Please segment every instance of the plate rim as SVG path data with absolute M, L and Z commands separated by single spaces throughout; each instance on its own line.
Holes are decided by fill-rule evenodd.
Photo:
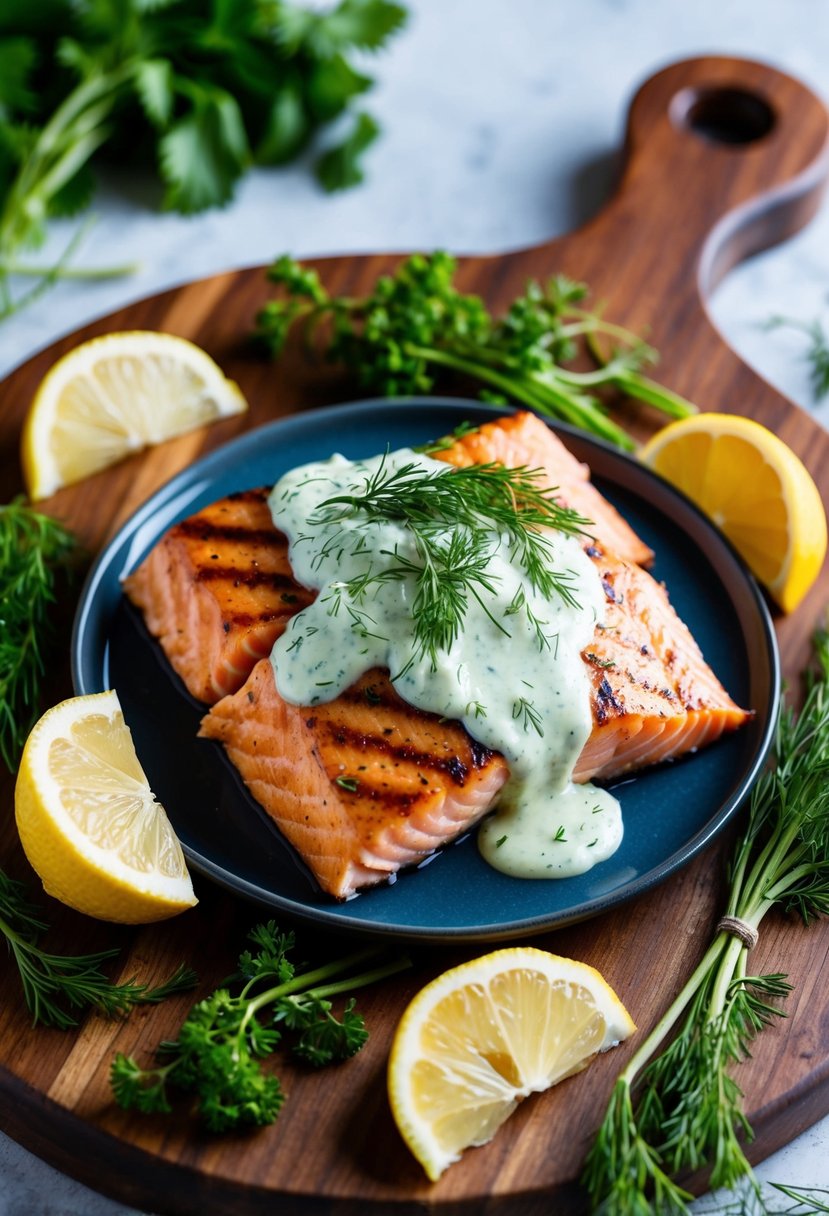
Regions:
M 262 888 L 182 842 L 183 851 L 194 870 L 233 895 L 274 911 L 281 911 L 299 921 L 338 932 L 406 940 L 451 942 L 516 940 L 590 919 L 644 894 L 690 862 L 727 826 L 749 793 L 772 747 L 782 682 L 779 649 L 771 615 L 761 589 L 732 544 L 686 495 L 628 453 L 599 438 L 556 419 L 540 418 L 555 433 L 631 466 L 689 514 L 732 562 L 757 616 L 768 665 L 770 694 L 767 719 L 750 764 L 730 796 L 689 840 L 658 864 L 606 894 L 582 902 L 565 911 L 471 926 L 404 925 L 347 916 L 348 900 L 332 909 L 322 902 L 317 908 Z M 87 684 L 83 658 L 98 589 L 127 538 L 134 540 L 164 506 L 174 504 L 181 490 L 189 488 L 188 502 L 210 484 L 214 469 L 264 436 L 311 424 L 320 429 L 376 410 L 400 411 L 413 409 L 438 417 L 448 409 L 458 412 L 466 407 L 492 419 L 520 411 L 510 406 L 490 406 L 466 397 L 421 397 L 365 398 L 294 413 L 250 429 L 214 449 L 163 483 L 126 519 L 98 553 L 83 584 L 73 621 L 70 646 L 72 685 L 77 696 L 101 690 Z M 165 528 L 177 517 L 172 514 Z M 105 665 L 98 664 L 102 676 Z

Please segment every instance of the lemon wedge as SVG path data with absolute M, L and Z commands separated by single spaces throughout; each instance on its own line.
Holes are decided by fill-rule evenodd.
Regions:
M 72 698 L 47 711 L 33 727 L 23 751 L 15 791 L 16 820 L 24 851 L 48 893 L 77 910 L 102 919 L 126 923 L 146 923 L 172 916 L 197 903 L 181 848 L 165 812 L 154 797 L 139 762 L 115 691 Z
M 28 413 L 23 432 L 21 456 L 27 491 L 32 501 L 45 498 L 63 486 L 75 482 L 118 461 L 130 453 L 171 438 L 203 424 L 245 411 L 247 404 L 236 384 L 226 378 L 216 363 L 201 348 L 178 336 L 152 331 L 115 332 L 87 341 L 67 353 L 53 366 L 42 381 Z
M 779 437 L 752 419 L 732 414 L 704 413 L 667 425 L 646 444 L 639 454 L 642 461 L 684 492 L 724 533 L 785 613 L 795 610 L 819 574 L 827 549 L 826 515 L 818 489 L 803 463 Z
M 607 1050 L 630 1035 L 636 1028 L 616 994 L 593 967 L 531 947 L 501 949 L 443 973 L 412 1000 L 395 1031 L 388 1068 L 388 1088 L 393 1117 L 404 1139 L 433 1182 L 466 1148 L 487 1143 L 525 1095 L 544 1090 L 585 1067 L 597 1053 Z

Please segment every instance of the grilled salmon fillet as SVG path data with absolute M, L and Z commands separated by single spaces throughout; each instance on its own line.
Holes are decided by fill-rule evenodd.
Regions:
M 157 638 L 175 670 L 193 697 L 211 704 L 242 686 L 257 660 L 268 655 L 290 617 L 310 602 L 314 595 L 295 581 L 288 561 L 287 540 L 274 528 L 267 504 L 267 489 L 236 493 L 209 506 L 171 528 L 137 569 L 124 580 L 124 591 L 142 612 L 149 631 Z M 654 554 L 589 481 L 589 472 L 536 415 L 521 413 L 485 425 L 437 456 L 457 466 L 495 461 L 511 467 L 525 466 L 543 470 L 543 485 L 560 487 L 557 498 L 593 522 L 591 533 L 606 549 L 632 562 L 648 564 Z
M 420 711 L 400 700 L 384 671 L 371 671 L 336 699 L 311 709 L 289 705 L 278 695 L 268 654 L 292 615 L 310 602 L 314 594 L 293 581 L 285 538 L 272 526 L 264 489 L 230 496 L 173 527 L 124 585 L 192 695 L 214 706 L 202 721 L 200 735 L 220 742 L 254 797 L 304 859 L 324 891 L 340 899 L 418 861 L 475 824 L 494 803 L 509 773 L 505 759 L 471 739 L 463 726 Z M 488 424 L 458 441 L 440 457 L 458 466 L 493 461 L 543 470 L 546 484 L 559 487 L 557 497 L 594 522 L 585 549 L 597 567 L 607 600 L 604 618 L 583 658 L 590 678 L 593 730 L 573 774 L 578 781 L 611 777 L 692 751 L 739 727 L 750 715 L 732 701 L 704 660 L 693 637 L 671 607 L 665 589 L 642 568 L 653 553 L 589 481 L 589 473 L 535 415 L 518 414 Z
M 460 724 L 420 711 L 398 698 L 385 671 L 372 670 L 338 698 L 310 709 L 286 703 L 277 692 L 271 661 L 261 661 L 238 693 L 220 700 L 202 720 L 200 736 L 220 741 L 250 792 L 308 864 L 324 891 L 341 899 L 419 860 L 472 826 L 490 809 L 509 772 L 505 758 L 475 742 Z M 608 779 L 691 751 L 742 725 L 749 715 L 732 701 L 704 660 L 692 635 L 671 607 L 664 588 L 639 567 L 593 549 L 608 605 L 603 624 L 582 656 L 590 675 L 593 729 L 575 768 L 574 780 Z

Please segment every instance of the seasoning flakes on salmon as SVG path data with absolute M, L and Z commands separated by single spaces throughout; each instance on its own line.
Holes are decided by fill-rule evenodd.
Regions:
M 382 881 L 401 868 L 414 864 L 470 828 L 492 806 L 509 773 L 503 758 L 474 741 L 462 726 L 414 709 L 397 696 L 386 671 L 369 671 L 340 697 L 309 709 L 286 703 L 277 692 L 270 660 L 256 664 L 246 684 L 235 695 L 222 698 L 202 721 L 200 736 L 220 741 L 250 791 L 309 866 L 324 892 L 344 899 L 363 886 Z
M 124 591 L 143 614 L 148 629 L 158 640 L 171 664 L 194 698 L 210 704 L 241 687 L 257 660 L 267 656 L 290 618 L 314 599 L 313 594 L 294 580 L 288 559 L 287 541 L 273 526 L 265 488 L 232 494 L 170 528 L 138 569 L 124 580 Z
M 582 654 L 591 680 L 593 730 L 573 773 L 576 781 L 611 778 L 686 754 L 743 725 L 751 715 L 732 700 L 704 659 L 693 636 L 671 606 L 665 588 L 641 568 L 595 549 L 592 555 L 606 595 L 605 617 L 596 630 L 593 642 Z

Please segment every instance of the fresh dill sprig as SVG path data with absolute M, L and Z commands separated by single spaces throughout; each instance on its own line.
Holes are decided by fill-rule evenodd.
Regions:
M 695 406 L 644 375 L 641 369 L 656 361 L 656 352 L 634 334 L 583 307 L 587 287 L 558 274 L 543 284 L 532 281 L 501 318 L 494 318 L 478 296 L 461 293 L 455 284 L 456 259 L 440 251 L 408 258 L 392 274 L 380 277 L 369 295 L 357 298 L 330 296 L 315 270 L 302 267 L 287 255 L 275 260 L 267 277 L 281 289 L 281 297 L 269 301 L 257 315 L 255 338 L 273 358 L 280 355 L 294 326 L 302 332 L 309 348 L 318 339 L 328 358 L 354 372 L 361 386 L 388 397 L 432 392 L 442 378 L 454 374 L 479 382 L 487 398 L 502 404 L 519 404 L 590 432 L 631 451 L 635 446 L 631 437 L 608 416 L 608 394 L 641 400 L 675 418 L 695 413 Z M 567 367 L 581 352 L 593 360 L 593 369 L 582 372 Z
M 376 470 L 348 492 L 327 498 L 312 514 L 313 524 L 335 524 L 356 516 L 372 521 L 398 520 L 408 525 L 416 552 L 416 561 L 396 550 L 383 554 L 395 563 L 376 571 L 370 568 L 340 585 L 331 596 L 331 612 L 337 612 L 342 589 L 357 606 L 362 604 L 369 589 L 380 583 L 415 577 L 416 595 L 412 610 L 415 640 L 420 651 L 436 668 L 438 652 L 449 650 L 462 627 L 470 597 L 477 601 L 499 630 L 508 632 L 489 612 L 485 597 L 496 594 L 489 570 L 493 534 L 504 537 L 512 558 L 517 559 L 531 587 L 547 599 L 557 596 L 574 606 L 571 572 L 555 570 L 550 537 L 543 529 L 554 529 L 569 535 L 582 534 L 591 522 L 557 502 L 554 489 L 538 485 L 542 471 L 488 464 L 432 470 L 413 462 L 395 468 L 382 460 Z M 537 632 L 540 648 L 549 644 L 542 625 L 524 597 L 509 607 L 508 614 L 523 610 Z M 325 552 L 335 551 L 342 539 L 336 532 L 328 541 Z
M 67 567 L 77 548 L 77 541 L 61 523 L 30 508 L 19 499 L 0 506 L 0 754 L 9 769 L 13 771 L 27 735 L 37 717 L 40 684 L 45 668 L 45 656 L 54 633 L 51 607 L 55 599 L 56 576 L 59 570 Z
M 783 327 L 798 330 L 807 336 L 809 343 L 804 356 L 810 367 L 810 379 L 813 396 L 816 403 L 821 401 L 829 392 L 829 338 L 818 319 L 808 322 L 795 318 L 777 315 L 770 318 L 765 324 L 765 329 L 774 329 Z
M 532 729 L 542 738 L 544 734 L 541 717 L 532 702 L 523 696 L 514 701 L 512 709 L 512 719 L 521 719 L 525 731 Z
M 314 968 L 292 962 L 288 956 L 296 944 L 293 933 L 282 933 L 272 921 L 256 926 L 249 936 L 257 950 L 244 950 L 237 965 L 243 985 L 237 996 L 224 986 L 194 1006 L 182 1025 L 177 1039 L 159 1044 L 156 1066 L 143 1069 L 131 1058 L 119 1053 L 111 1066 L 111 1085 L 118 1105 L 152 1114 L 171 1111 L 171 1088 L 194 1094 L 198 1113 L 210 1131 L 221 1132 L 274 1123 L 285 1097 L 276 1075 L 263 1072 L 260 1061 L 274 1051 L 285 1029 L 292 1034 L 294 1054 L 315 1067 L 349 1058 L 362 1048 L 368 1036 L 364 1023 L 349 997 L 339 1020 L 333 1013 L 331 998 L 378 981 L 411 965 L 408 957 L 384 958 L 382 950 L 371 948 Z M 376 964 L 368 970 L 352 973 L 373 959 Z
M 110 1017 L 123 1016 L 135 1005 L 159 1002 L 174 994 L 194 988 L 197 978 L 193 971 L 182 966 L 165 982 L 153 989 L 133 978 L 118 984 L 113 984 L 101 970 L 101 964 L 117 955 L 117 949 L 76 956 L 49 953 L 38 945 L 39 938 L 48 928 L 36 907 L 30 903 L 24 886 L 0 871 L 0 931 L 18 968 L 26 1004 L 32 1015 L 33 1023 L 65 1030 L 79 1024 L 72 1011 L 91 1009 Z
M 757 1185 L 742 1144 L 752 1135 L 743 1107 L 743 1093 L 729 1070 L 749 1056 L 752 1040 L 783 1013 L 778 1003 L 791 989 L 782 974 L 749 975 L 746 966 L 747 948 L 739 938 L 720 930 L 687 983 L 618 1077 L 601 1129 L 586 1161 L 584 1180 L 594 1205 L 608 1216 L 640 1216 L 645 1213 L 687 1213 L 690 1197 L 671 1179 L 680 1171 L 709 1166 L 711 1188 L 733 1187 L 742 1180 Z M 816 669 L 807 675 L 807 693 L 800 713 L 784 706 L 779 713 L 773 763 L 756 782 L 751 796 L 747 828 L 736 846 L 730 869 L 727 914 L 756 929 L 771 908 L 798 914 L 804 923 L 829 914 L 829 633 L 821 631 L 815 636 Z M 662 1045 L 673 1031 L 674 1037 L 665 1049 Z

